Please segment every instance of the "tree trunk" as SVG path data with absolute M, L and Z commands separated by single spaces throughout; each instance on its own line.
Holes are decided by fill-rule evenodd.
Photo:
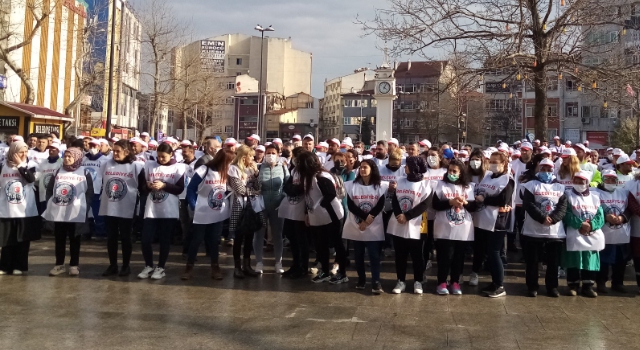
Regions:
M 24 70 L 17 65 L 13 60 L 9 59 L 8 55 L 3 54 L 0 60 L 4 61 L 10 69 L 14 71 L 24 85 L 26 89 L 26 94 L 25 99 L 23 102 L 27 104 L 33 104 L 35 101 L 35 89 L 33 84 L 29 77 Z
M 535 127 L 535 138 L 541 140 L 547 137 L 548 124 L 547 99 L 547 81 L 546 72 L 543 66 L 538 66 L 534 72 L 534 81 L 535 103 L 534 113 Z M 525 115 L 526 113 L 526 103 L 525 105 Z

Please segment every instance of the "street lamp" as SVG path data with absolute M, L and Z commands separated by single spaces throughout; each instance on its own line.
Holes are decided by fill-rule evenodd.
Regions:
M 266 131 L 264 130 L 263 109 L 262 90 L 263 68 L 263 57 L 264 35 L 264 31 L 271 32 L 276 30 L 271 26 L 264 28 L 259 24 L 257 24 L 254 29 L 261 32 L 261 50 L 260 65 L 259 88 L 259 100 L 258 123 L 258 133 L 261 137 L 263 141 L 266 141 Z

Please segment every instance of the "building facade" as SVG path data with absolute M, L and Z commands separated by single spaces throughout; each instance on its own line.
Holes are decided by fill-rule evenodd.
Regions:
M 21 69 L 32 83 L 34 96 L 33 104 L 47 108 L 60 113 L 65 113 L 66 108 L 78 93 L 78 80 L 76 74 L 76 67 L 82 54 L 83 46 L 83 31 L 87 22 L 87 5 L 83 0 L 45 1 L 32 2 L 23 0 L 8 0 L 0 3 L 3 14 L 3 24 L 0 28 L 0 36 L 8 38 L 3 45 L 12 46 L 24 42 L 25 38 L 33 35 L 32 40 L 24 46 L 9 53 L 8 58 L 17 69 Z M 1 95 L 5 101 L 19 103 L 27 100 L 28 95 L 26 86 L 8 64 L 1 64 L 0 73 L 6 76 L 6 83 Z M 28 3 L 36 7 L 36 11 L 50 11 L 49 17 L 39 28 L 35 28 L 35 19 L 31 10 L 27 8 Z

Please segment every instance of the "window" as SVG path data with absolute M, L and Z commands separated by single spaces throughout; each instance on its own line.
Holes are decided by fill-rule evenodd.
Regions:
M 575 81 L 567 79 L 565 84 L 567 92 L 568 91 L 573 91 L 577 90 L 577 85 Z
M 558 90 L 558 82 L 557 78 L 553 77 L 555 78 L 548 78 L 547 83 L 547 90 L 550 91 L 554 91 Z
M 588 106 L 583 106 L 582 109 L 582 118 L 591 118 L 591 108 Z
M 225 133 L 233 133 L 233 126 L 231 126 L 227 125 L 226 127 L 225 125 Z
M 491 110 L 504 110 L 508 108 L 508 101 L 503 99 L 495 99 L 493 100 L 488 100 L 487 102 L 486 109 Z
M 215 126 L 213 127 L 214 133 L 222 133 L 222 126 Z
M 533 117 L 535 112 L 534 109 L 534 105 L 527 105 L 526 108 L 526 117 Z
M 230 90 L 234 90 L 235 88 L 235 83 L 233 82 L 228 82 L 227 85 L 227 89 Z
M 594 118 L 599 118 L 601 117 L 600 110 L 600 106 L 591 106 L 591 117 Z
M 244 99 L 241 99 L 240 101 L 241 105 L 258 105 L 258 98 L 248 98 Z
M 359 125 L 358 121 L 359 117 L 344 117 L 343 120 L 343 125 Z
M 225 84 L 222 82 L 218 82 L 217 85 L 218 88 L 220 89 L 224 89 Z
M 242 58 L 236 58 L 236 65 L 242 65 Z
M 352 102 L 353 104 L 353 100 L 346 100 L 345 98 L 344 103 L 344 107 L 353 107 Z
M 227 97 L 226 99 L 225 97 L 225 104 L 233 104 L 233 100 L 235 100 L 231 97 Z
M 377 100 L 373 99 L 372 101 L 371 99 L 371 107 L 376 107 L 377 105 Z
M 558 115 L 558 106 L 555 104 L 550 104 L 547 106 L 548 112 L 548 116 L 551 117 L 557 117 Z
M 223 114 L 221 110 L 214 110 L 213 113 L 213 119 L 220 119 L 222 118 L 222 114 Z
M 566 117 L 570 117 L 568 118 L 574 117 L 578 117 L 578 104 L 577 102 L 573 102 L 571 103 L 566 103 Z

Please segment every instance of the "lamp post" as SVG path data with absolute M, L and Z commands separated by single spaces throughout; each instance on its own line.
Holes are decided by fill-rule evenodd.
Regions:
M 259 88 L 259 100 L 258 123 L 258 133 L 263 141 L 266 141 L 266 131 L 264 130 L 263 105 L 262 93 L 263 71 L 263 57 L 264 35 L 264 31 L 270 32 L 275 30 L 271 25 L 267 28 L 263 28 L 259 23 L 254 29 L 261 32 L 261 48 L 260 65 Z
M 115 52 L 115 41 L 116 19 L 116 13 L 117 7 L 115 2 L 119 0 L 112 0 L 111 27 L 110 49 L 109 66 L 108 98 L 107 113 L 106 120 L 105 133 L 105 137 L 110 137 L 111 125 L 112 114 L 113 96 L 113 80 Z

